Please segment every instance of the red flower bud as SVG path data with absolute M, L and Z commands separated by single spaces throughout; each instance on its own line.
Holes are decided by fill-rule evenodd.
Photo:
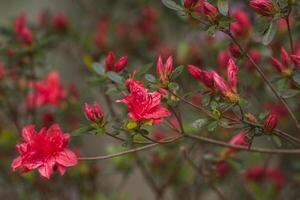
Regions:
M 120 58 L 119 61 L 116 62 L 116 60 L 114 52 L 110 51 L 107 56 L 105 62 L 105 67 L 106 71 L 110 71 L 119 72 L 123 70 L 127 64 L 128 57 L 127 55 Z
M 94 112 L 95 118 L 101 121 L 102 121 L 103 117 L 103 113 L 101 108 L 99 104 L 95 101 L 94 104 Z
M 18 38 L 23 44 L 27 45 L 31 45 L 33 42 L 33 35 L 32 33 L 26 25 L 26 21 L 25 16 L 26 15 L 22 14 L 16 19 L 15 24 L 15 32 Z
M 300 56 L 298 55 L 292 55 L 290 56 L 296 67 L 300 70 Z
M 227 79 L 229 84 L 231 88 L 234 92 L 237 92 L 237 87 L 238 77 L 239 69 L 233 60 L 233 59 L 230 58 L 227 66 Z
M 172 72 L 173 68 L 173 60 L 172 56 L 169 56 L 165 64 L 163 63 L 162 58 L 160 55 L 157 62 L 156 70 L 157 72 L 158 77 L 159 75 L 159 80 L 164 83 L 165 83 L 169 81 L 169 77 Z
M 264 125 L 266 129 L 268 132 L 272 132 L 272 131 L 277 125 L 277 120 L 278 122 L 277 117 L 275 114 L 270 114 L 265 118 L 264 123 Z
M 291 73 L 290 67 L 291 63 L 291 59 L 290 57 L 284 48 L 281 48 L 281 62 L 280 62 L 275 58 L 271 56 L 270 55 L 270 60 L 273 66 L 277 71 L 283 75 L 290 75 Z
M 249 18 L 246 13 L 246 12 L 242 10 L 238 10 L 233 13 L 233 17 L 235 18 L 235 22 L 231 23 L 230 27 L 233 32 L 237 37 L 242 38 L 246 38 L 250 35 L 251 29 L 251 24 Z
M 271 1 L 273 0 L 250 0 L 250 6 L 254 11 L 263 16 L 269 17 L 273 17 L 274 15 L 280 11 L 278 6 Z
M 103 118 L 103 114 L 102 110 L 100 106 L 97 102 L 94 102 L 94 103 L 93 107 L 86 103 L 84 103 L 84 106 L 86 118 L 90 121 L 95 122 L 100 121 L 98 122 L 102 122 Z
M 87 119 L 90 121 L 95 121 L 95 119 L 96 119 L 92 108 L 89 104 L 85 103 L 84 104 L 85 114 Z
M 207 2 L 203 2 L 202 4 L 203 8 L 203 14 L 207 17 L 210 22 L 215 22 L 217 19 L 218 13 L 219 13 L 217 8 L 213 5 Z
M 191 65 L 188 65 L 188 70 L 191 76 L 197 80 L 203 83 L 206 87 L 211 88 L 215 87 L 214 86 L 214 82 L 213 77 L 211 72 L 207 72 L 200 69 L 195 66 Z

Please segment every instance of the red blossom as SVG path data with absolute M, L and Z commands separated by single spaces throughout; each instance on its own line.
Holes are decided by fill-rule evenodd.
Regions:
M 61 102 L 62 102 L 66 95 L 66 93 L 63 87 L 60 82 L 60 78 L 58 73 L 56 71 L 52 71 L 54 72 L 49 73 L 47 79 L 45 80 L 37 81 L 33 82 L 33 84 L 34 92 L 28 96 L 27 100 L 27 104 L 29 108 L 30 108 L 43 105 L 48 105 L 59 106 Z
M 163 63 L 162 58 L 163 57 L 159 56 L 156 67 L 157 74 L 159 78 L 159 80 L 163 83 L 167 83 L 169 80 L 169 76 L 171 75 L 173 68 L 173 60 L 172 56 L 169 56 L 166 62 L 167 63 Z
M 161 118 L 170 116 L 171 115 L 170 111 L 161 105 L 161 95 L 158 91 L 152 92 L 148 92 L 148 91 L 143 85 L 141 82 L 130 79 L 128 79 L 125 83 L 130 93 L 129 95 L 125 96 L 125 98 L 121 100 L 117 100 L 117 102 L 121 102 L 127 104 L 129 113 L 129 116 L 131 120 L 139 122 L 148 122 L 156 124 L 161 122 Z
M 52 24 L 53 28 L 59 30 L 63 31 L 67 30 L 69 26 L 69 22 L 67 18 L 64 14 L 60 13 L 58 13 L 54 15 L 52 20 Z
M 292 55 L 290 56 L 295 65 L 298 70 L 300 70 L 300 55 Z
M 110 71 L 119 72 L 123 70 L 127 64 L 128 56 L 126 55 L 122 57 L 116 62 L 116 60 L 114 52 L 110 51 L 107 56 L 105 62 L 105 67 L 106 71 Z
M 50 179 L 56 164 L 57 168 L 62 176 L 65 172 L 67 167 L 73 166 L 77 164 L 77 158 L 76 154 L 67 148 L 70 137 L 70 135 L 62 132 L 58 124 L 53 124 L 49 129 L 43 128 L 37 133 L 35 129 L 34 125 L 29 125 L 23 128 L 22 135 L 23 142 L 16 146 L 18 153 L 19 151 L 20 156 L 15 159 L 12 163 L 13 172 L 22 167 L 24 173 L 37 168 L 41 176 L 45 178 Z
M 24 14 L 22 14 L 16 19 L 15 24 L 15 32 L 17 36 L 18 39 L 25 45 L 30 45 L 32 44 L 34 39 L 33 36 L 32 32 L 30 30 L 27 26 L 26 23 L 26 19 Z

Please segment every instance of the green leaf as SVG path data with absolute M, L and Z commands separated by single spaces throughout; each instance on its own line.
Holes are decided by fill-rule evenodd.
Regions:
M 178 84 L 174 82 L 171 82 L 168 84 L 168 88 L 174 91 L 177 91 L 179 89 L 179 85 Z
M 110 80 L 114 82 L 119 84 L 123 84 L 124 81 L 122 77 L 118 74 L 114 72 L 110 71 L 106 73 L 108 74 L 107 75 Z
M 222 120 L 221 119 L 218 123 L 218 125 L 219 125 L 224 128 L 233 128 L 233 126 L 228 124 L 228 121 Z
M 183 8 L 174 2 L 175 1 L 169 0 L 161 0 L 162 3 L 167 7 L 173 10 L 178 11 L 183 11 Z
M 262 42 L 264 45 L 268 45 L 273 39 L 274 38 L 276 33 L 277 27 L 275 22 L 271 22 L 268 27 L 266 31 L 265 31 L 263 35 Z
M 146 74 L 145 77 L 146 80 L 152 83 L 155 83 L 156 82 L 156 78 L 151 74 Z
M 282 99 L 283 98 L 285 99 L 293 97 L 299 94 L 300 92 L 299 90 L 296 90 L 288 89 L 286 90 L 281 92 Z
M 210 36 L 214 36 L 214 35 L 216 31 L 217 26 L 215 25 L 210 26 L 207 30 L 207 34 Z
M 300 71 L 299 73 L 298 71 L 293 74 L 293 79 L 295 83 L 299 88 L 300 86 Z
M 92 66 L 95 72 L 100 75 L 104 75 L 105 71 L 103 64 L 99 63 L 93 63 Z
M 206 125 L 207 125 L 208 121 L 208 119 L 204 118 L 200 118 L 202 119 L 198 119 L 192 123 L 192 126 L 197 129 L 200 129 Z
M 265 111 L 263 111 L 263 112 L 259 114 L 258 119 L 261 121 L 265 119 L 269 114 L 269 111 L 267 110 Z
M 170 76 L 170 79 L 173 80 L 177 78 L 183 71 L 184 67 L 185 66 L 181 65 L 179 66 L 173 70 L 173 71 Z
M 207 127 L 209 132 L 213 132 L 217 127 L 219 123 L 219 121 L 217 120 L 215 121 L 213 121 L 209 123 Z
M 217 2 L 217 6 L 219 11 L 222 15 L 227 16 L 229 7 L 228 5 L 228 1 L 226 0 L 218 0 Z
M 71 133 L 73 136 L 77 136 L 89 133 L 91 131 L 95 129 L 91 126 L 89 125 L 85 126 L 84 126 L 71 132 Z

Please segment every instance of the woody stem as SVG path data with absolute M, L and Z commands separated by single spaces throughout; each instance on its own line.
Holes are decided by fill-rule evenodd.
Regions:
M 294 54 L 294 47 L 292 35 L 292 31 L 291 30 L 289 17 L 292 11 L 292 7 L 291 9 L 290 7 L 287 15 L 285 19 L 287 25 L 289 38 L 290 46 L 292 54 Z
M 290 107 L 285 100 L 286 99 L 283 99 L 279 93 L 272 84 L 267 78 L 262 69 L 251 57 L 240 44 L 232 34 L 231 32 L 224 30 L 223 32 L 229 36 L 232 40 L 235 45 L 237 45 L 242 54 L 248 58 L 248 59 L 253 65 L 262 78 L 263 80 L 268 86 L 278 99 L 286 109 L 291 117 L 295 123 L 299 131 L 300 129 L 300 124 L 296 117 L 292 111 Z

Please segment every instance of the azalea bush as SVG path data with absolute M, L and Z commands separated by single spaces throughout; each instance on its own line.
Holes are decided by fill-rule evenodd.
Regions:
M 298 199 L 299 176 L 300 162 L 296 159 L 300 152 L 300 106 L 299 102 L 300 80 L 299 2 L 295 0 L 252 0 L 248 1 L 206 0 L 117 1 L 113 3 L 79 0 L 78 4 L 80 23 L 61 12 L 42 11 L 34 22 L 27 19 L 25 13 L 19 13 L 9 26 L 1 26 L 0 78 L 1 112 L 0 136 L 1 150 L 0 197 L 11 199 L 83 199 L 90 200 L 157 199 Z M 127 182 L 138 168 L 151 195 L 138 196 L 125 190 L 125 186 L 132 183 Z M 58 55 L 52 52 L 61 51 L 63 61 L 75 61 L 77 66 L 64 73 L 52 66 Z M 101 140 L 103 145 L 91 154 L 86 153 L 82 144 L 83 138 L 88 136 L 93 140 Z M 64 76 L 75 74 L 77 69 L 80 76 L 75 82 L 66 82 Z M 111 174 L 121 176 L 119 181 L 108 181 Z

